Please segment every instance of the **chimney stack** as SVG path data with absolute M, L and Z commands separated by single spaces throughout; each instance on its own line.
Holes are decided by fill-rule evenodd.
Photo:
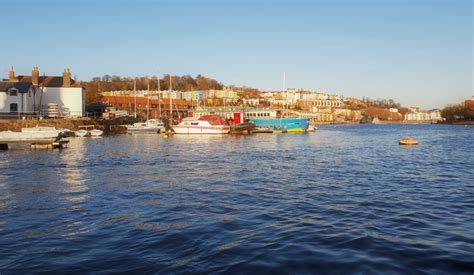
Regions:
M 16 80 L 13 66 L 12 65 L 9 69 L 9 81 L 14 81 Z
M 32 81 L 31 79 L 32 85 L 37 86 L 38 86 L 39 82 L 39 70 L 37 66 L 35 66 L 34 68 L 33 66 L 32 75 Z
M 64 68 L 63 77 L 63 87 L 70 87 L 71 85 L 71 74 L 69 68 L 65 69 Z

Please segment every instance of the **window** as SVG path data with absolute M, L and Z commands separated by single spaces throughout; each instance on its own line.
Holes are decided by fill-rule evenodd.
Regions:
M 9 95 L 12 96 L 17 96 L 18 90 L 16 88 L 12 88 L 10 89 L 9 90 Z
M 18 104 L 14 103 L 13 103 L 11 104 L 10 105 L 10 112 L 14 113 L 18 112 Z

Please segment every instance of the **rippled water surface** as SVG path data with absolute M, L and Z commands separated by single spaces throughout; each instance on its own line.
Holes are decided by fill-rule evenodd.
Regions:
M 250 136 L 176 136 L 165 139 L 159 136 L 119 136 L 90 139 L 72 139 L 69 148 L 61 151 L 33 151 L 18 149 L 0 152 L 0 274 L 35 272 L 105 272 L 214 273 L 218 272 L 237 273 L 455 273 L 473 274 L 474 270 L 474 127 L 435 125 L 358 125 L 354 126 L 323 126 L 314 134 L 262 134 Z M 420 140 L 421 146 L 403 147 L 398 145 L 399 137 L 412 136 Z

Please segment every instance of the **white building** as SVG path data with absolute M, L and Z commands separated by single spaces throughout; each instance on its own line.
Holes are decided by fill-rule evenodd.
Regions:
M 412 109 L 418 111 L 412 111 L 410 112 L 405 114 L 405 121 L 442 121 L 441 112 L 439 109 L 435 109 L 427 111 L 419 111 L 419 109 Z
M 0 113 L 17 114 L 21 113 L 25 113 L 29 110 L 33 108 L 32 103 L 32 97 L 34 97 L 34 90 L 31 84 L 27 83 L 12 82 L 0 81 Z
M 31 76 L 27 76 L 21 75 L 16 77 L 12 66 L 10 67 L 9 74 L 9 78 L 0 82 L 0 115 L 5 114 L 11 115 L 18 114 L 28 115 L 39 114 L 47 116 L 47 110 L 53 106 L 56 108 L 60 116 L 73 117 L 80 117 L 85 115 L 85 90 L 71 78 L 71 74 L 69 69 L 65 69 L 62 77 L 58 76 L 39 76 L 39 72 L 38 67 L 34 67 Z
M 244 106 L 258 106 L 260 103 L 260 99 L 258 98 L 244 98 L 242 99 Z

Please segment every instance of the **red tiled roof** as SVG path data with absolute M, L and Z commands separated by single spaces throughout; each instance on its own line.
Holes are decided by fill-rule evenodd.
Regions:
M 104 96 L 101 101 L 105 103 L 116 104 L 134 104 L 136 99 L 137 104 L 150 104 L 159 104 L 159 100 L 157 99 L 149 99 L 148 102 L 146 97 L 135 97 L 137 98 L 130 96 Z M 192 102 L 180 99 L 173 99 L 172 101 L 173 105 L 189 106 L 193 106 Z M 164 99 L 161 99 L 162 104 L 169 105 L 171 100 L 167 98 L 162 98 Z
M 59 76 L 40 76 L 38 80 L 38 84 L 39 86 L 50 87 L 63 87 L 63 77 Z M 19 82 L 32 82 L 32 76 L 19 75 L 17 78 Z M 71 79 L 71 86 L 69 87 L 83 87 L 79 84 L 75 80 Z

